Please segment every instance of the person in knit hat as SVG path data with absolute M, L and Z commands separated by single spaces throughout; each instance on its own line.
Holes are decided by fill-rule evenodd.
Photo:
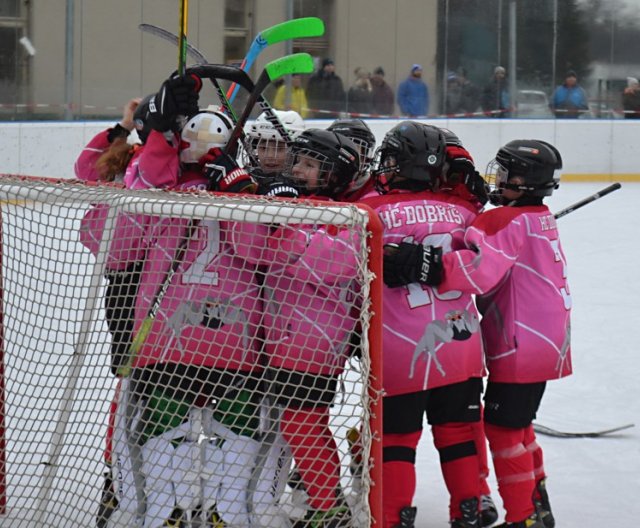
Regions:
M 423 117 L 428 114 L 429 106 L 429 92 L 428 87 L 422 79 L 423 67 L 419 64 L 413 64 L 410 71 L 410 75 L 403 81 L 400 84 L 398 88 L 397 99 L 398 104 L 402 113 L 410 118 Z
M 310 117 L 325 118 L 336 118 L 345 109 L 346 95 L 342 80 L 335 72 L 335 66 L 334 61 L 330 58 L 324 58 L 318 71 L 309 78 L 307 86 L 307 99 L 311 110 Z

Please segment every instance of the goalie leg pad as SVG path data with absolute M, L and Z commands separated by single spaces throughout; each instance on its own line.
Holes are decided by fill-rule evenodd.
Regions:
M 146 508 L 144 522 L 144 528 L 160 527 L 170 516 L 176 505 L 173 481 L 173 472 L 172 461 L 174 454 L 174 449 L 170 441 L 162 437 L 156 437 L 149 440 L 142 448 L 142 472 L 145 478 Z

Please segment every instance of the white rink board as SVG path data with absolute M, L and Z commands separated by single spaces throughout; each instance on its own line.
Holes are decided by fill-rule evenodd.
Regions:
M 589 119 L 567 120 L 543 119 L 432 119 L 424 122 L 451 129 L 459 136 L 474 158 L 481 173 L 500 146 L 512 139 L 534 138 L 552 142 L 560 151 L 564 160 L 564 173 L 586 181 L 615 181 L 619 179 L 634 179 L 640 182 L 640 171 L 637 161 L 640 151 L 640 120 L 603 120 Z M 0 144 L 5 146 L 0 154 L 0 173 L 8 173 L 57 178 L 74 178 L 73 164 L 83 148 L 96 133 L 115 124 L 117 120 L 102 122 L 56 122 L 0 123 Z M 380 142 L 387 130 L 400 120 L 366 120 Z M 324 128 L 330 124 L 331 120 L 306 120 L 307 127 Z

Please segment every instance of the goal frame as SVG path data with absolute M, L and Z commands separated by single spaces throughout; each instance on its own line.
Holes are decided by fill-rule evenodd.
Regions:
M 382 224 L 376 213 L 368 205 L 334 202 L 316 202 L 334 212 L 346 207 L 351 209 L 355 206 L 362 214 L 367 216 L 366 228 L 367 234 L 368 270 L 371 275 L 369 286 L 369 323 L 367 334 L 369 355 L 371 360 L 368 384 L 371 439 L 369 472 L 371 485 L 369 489 L 368 500 L 373 526 L 381 526 L 383 521 L 382 504 L 382 262 Z M 44 460 L 44 470 L 36 502 L 39 515 L 35 523 L 42 523 L 50 493 L 71 412 L 70 406 L 77 388 L 82 362 L 89 345 L 90 324 L 99 309 L 96 292 L 100 286 L 100 278 L 106 266 L 106 256 L 110 242 L 109 237 L 103 237 L 90 287 L 90 293 L 83 314 L 80 332 L 74 346 L 74 352 L 57 415 L 56 424 Z M 62 183 L 72 183 L 86 187 L 119 187 L 118 185 L 7 174 L 0 174 L 0 515 L 6 515 L 8 510 L 8 490 L 7 483 L 5 403 L 6 399 L 5 360 L 3 248 L 3 234 L 2 209 L 9 195 L 9 200 L 39 200 L 43 189 L 59 198 L 63 193 L 56 186 Z M 299 206 L 276 199 L 272 204 L 249 204 L 245 207 L 239 206 L 229 212 L 228 217 L 216 216 L 216 220 L 247 221 L 247 213 L 255 214 L 255 222 L 259 222 L 262 211 L 272 216 L 277 208 L 278 215 L 274 215 L 274 221 L 290 222 L 303 219 L 296 212 Z M 158 199 L 159 209 L 153 208 L 153 214 L 192 219 L 207 218 L 206 209 L 215 203 L 217 193 L 206 193 L 213 199 L 212 204 L 204 205 L 195 204 L 178 212 L 170 207 L 162 208 Z M 153 195 L 163 191 L 152 190 L 147 200 L 141 201 L 133 197 L 123 197 L 118 212 L 125 211 L 133 213 L 150 214 L 148 202 L 153 202 Z M 115 224 L 117 208 L 111 207 L 106 221 L 105 232 Z M 20 185 L 20 181 L 38 182 L 42 185 L 35 192 Z M 304 202 L 313 205 L 313 200 Z

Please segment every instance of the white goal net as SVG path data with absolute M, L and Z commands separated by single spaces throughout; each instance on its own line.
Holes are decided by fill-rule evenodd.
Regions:
M 379 333 L 379 226 L 366 209 L 354 205 L 159 191 L 130 191 L 115 187 L 3 175 L 0 179 L 1 244 L 0 485 L 0 527 L 237 527 L 380 526 L 380 368 L 375 335 Z

